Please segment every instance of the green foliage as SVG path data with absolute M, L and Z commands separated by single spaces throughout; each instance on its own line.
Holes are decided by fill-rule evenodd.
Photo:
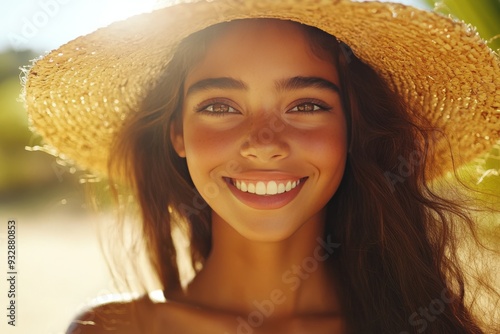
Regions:
M 7 149 L 19 146 L 26 142 L 26 139 L 30 137 L 31 133 L 28 129 L 28 122 L 26 113 L 23 108 L 22 104 L 17 100 L 20 90 L 19 78 L 15 77 L 10 77 L 0 83 L 0 122 L 1 126 L 0 137 L 0 147 Z
M 496 0 L 481 0 L 477 1 L 467 0 L 425 0 L 425 2 L 434 7 L 436 11 L 446 15 L 450 15 L 465 22 L 470 24 L 475 27 L 482 38 L 486 40 L 491 48 L 496 51 L 500 51 L 500 1 Z
M 54 157 L 42 152 L 29 152 L 24 147 L 40 145 L 41 139 L 28 129 L 28 117 L 23 105 L 18 98 L 21 92 L 20 67 L 30 65 L 30 60 L 38 56 L 30 51 L 15 52 L 11 50 L 0 54 L 0 204 L 14 201 L 19 198 L 24 201 L 27 196 L 38 198 L 41 191 L 45 191 L 48 187 L 57 188 L 66 187 L 75 183 L 75 177 L 57 164 Z M 46 194 L 42 197 L 47 198 Z
M 36 58 L 39 55 L 31 51 L 16 51 L 10 50 L 0 54 L 0 82 L 10 78 L 18 78 L 20 72 L 19 67 L 29 65 L 31 60 Z

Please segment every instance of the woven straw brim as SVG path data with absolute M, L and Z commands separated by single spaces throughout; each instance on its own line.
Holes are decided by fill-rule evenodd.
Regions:
M 465 162 L 487 151 L 500 137 L 500 68 L 499 59 L 469 26 L 437 14 L 397 4 L 370 2 L 331 1 L 312 0 L 306 1 L 246 0 L 216 1 L 175 5 L 133 17 L 74 40 L 53 51 L 35 63 L 28 75 L 25 90 L 25 103 L 33 127 L 60 156 L 96 173 L 106 174 L 109 147 L 114 135 L 130 113 L 137 112 L 148 92 L 155 86 L 167 67 L 179 42 L 190 34 L 220 22 L 246 18 L 273 18 L 291 20 L 317 27 L 333 35 L 351 47 L 355 55 L 373 67 L 406 102 L 412 112 L 421 114 L 433 125 L 442 129 L 457 153 L 457 161 Z M 445 170 L 451 168 L 451 160 L 444 144 L 434 151 L 436 165 Z

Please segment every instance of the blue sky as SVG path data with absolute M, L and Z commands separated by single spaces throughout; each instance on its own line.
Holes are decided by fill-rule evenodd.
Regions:
M 10 48 L 19 50 L 30 48 L 40 52 L 49 51 L 80 35 L 92 32 L 99 27 L 104 26 L 114 21 L 125 18 L 134 14 L 151 10 L 157 0 L 15 0 L 0 0 L 0 51 Z M 421 0 L 392 0 L 398 2 L 425 8 Z

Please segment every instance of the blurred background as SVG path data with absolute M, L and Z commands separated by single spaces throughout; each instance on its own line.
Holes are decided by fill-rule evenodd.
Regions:
M 31 60 L 80 35 L 91 32 L 97 28 L 138 13 L 152 10 L 155 0 L 22 0 L 12 1 L 2 0 L 0 7 L 0 269 L 0 309 L 5 310 L 6 302 L 6 259 L 7 221 L 14 218 L 17 222 L 17 238 L 18 242 L 17 265 L 18 275 L 17 322 L 16 327 L 7 326 L 3 310 L 0 316 L 0 333 L 63 333 L 70 320 L 95 297 L 112 293 L 114 288 L 99 246 L 96 228 L 101 223 L 112 219 L 109 213 L 93 214 L 87 209 L 81 175 L 52 156 L 37 149 L 42 144 L 40 139 L 29 130 L 27 116 L 18 97 L 21 90 L 20 79 L 20 68 L 29 65 Z M 400 2 L 458 17 L 475 26 L 483 38 L 489 41 L 491 47 L 497 51 L 500 47 L 500 0 L 446 0 L 436 3 L 432 0 L 405 0 Z M 484 178 L 484 187 L 500 192 L 500 183 L 498 173 L 500 169 L 500 153 L 498 145 L 482 161 L 482 169 L 491 171 Z

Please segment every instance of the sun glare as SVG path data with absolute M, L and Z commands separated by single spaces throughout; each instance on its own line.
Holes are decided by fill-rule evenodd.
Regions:
M 30 49 L 45 51 L 55 48 L 81 35 L 87 34 L 101 27 L 106 26 L 115 21 L 122 20 L 134 15 L 151 11 L 160 3 L 171 3 L 171 0 L 19 0 L 19 1 L 0 4 L 0 49 L 13 49 L 17 50 Z
M 107 0 L 97 5 L 104 7 L 99 10 L 103 10 L 102 15 L 105 16 L 101 18 L 108 23 L 108 24 L 115 21 L 125 19 L 128 17 L 138 14 L 150 11 L 153 9 L 158 2 L 158 0 L 139 0 L 141 1 L 133 0 Z

